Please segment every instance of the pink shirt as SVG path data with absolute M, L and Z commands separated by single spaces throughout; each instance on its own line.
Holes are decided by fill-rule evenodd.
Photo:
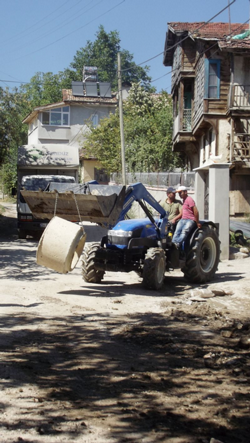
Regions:
M 182 210 L 182 219 L 186 219 L 193 220 L 195 221 L 195 217 L 194 214 L 193 209 L 195 205 L 195 203 L 193 199 L 189 196 L 188 196 L 183 203 Z

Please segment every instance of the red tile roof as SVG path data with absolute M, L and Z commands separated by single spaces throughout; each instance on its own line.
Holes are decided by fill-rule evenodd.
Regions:
M 187 32 L 194 35 L 192 36 L 197 38 L 214 39 L 221 39 L 225 38 L 230 35 L 234 35 L 239 34 L 243 32 L 248 28 L 248 24 L 232 23 L 233 24 L 218 22 L 217 23 L 211 22 L 212 23 L 200 22 L 187 23 L 185 22 L 172 22 L 168 24 L 169 30 L 177 34 L 178 33 Z
M 177 44 L 178 44 L 178 38 L 184 38 L 188 36 L 193 39 L 202 39 L 206 40 L 217 41 L 220 49 L 225 50 L 242 50 L 246 51 L 250 49 L 250 38 L 248 37 L 241 40 L 232 40 L 232 37 L 243 33 L 249 28 L 249 24 L 231 23 L 232 24 L 219 22 L 219 23 L 194 22 L 190 23 L 186 22 L 170 22 L 168 25 L 168 31 L 166 36 L 163 63 L 166 66 L 172 66 L 173 55 Z

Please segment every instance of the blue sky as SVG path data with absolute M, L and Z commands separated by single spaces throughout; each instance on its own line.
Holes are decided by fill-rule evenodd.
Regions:
M 173 21 L 187 22 L 208 21 L 234 0 L 109 0 L 0 0 L 1 9 L 0 20 L 0 86 L 10 88 L 21 85 L 17 82 L 29 82 L 32 76 L 37 72 L 51 72 L 55 74 L 69 67 L 77 50 L 86 45 L 87 40 L 94 41 L 99 26 L 103 25 L 107 32 L 118 30 L 121 41 L 121 48 L 129 51 L 134 57 L 135 63 L 150 66 L 149 73 L 158 92 L 164 89 L 170 92 L 171 77 L 170 68 L 164 67 L 162 62 L 167 23 Z M 230 15 L 227 9 L 212 21 L 219 22 L 229 22 L 229 16 L 232 22 L 242 23 L 249 19 L 250 7 L 250 0 L 236 0 L 230 7 Z

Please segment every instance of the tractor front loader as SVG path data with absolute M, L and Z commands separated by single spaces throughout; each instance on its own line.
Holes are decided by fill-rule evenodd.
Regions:
M 172 244 L 169 232 L 168 214 L 140 182 L 127 186 L 105 186 L 94 183 L 90 183 L 82 185 L 60 185 L 51 183 L 50 190 L 45 192 L 39 191 L 22 191 L 23 196 L 28 204 L 34 217 L 52 219 L 55 215 L 66 220 L 83 221 L 90 221 L 108 229 L 107 235 L 103 237 L 100 243 L 86 243 L 82 256 L 82 273 L 84 281 L 98 283 L 104 278 L 105 272 L 126 272 L 135 271 L 142 279 L 142 283 L 145 288 L 159 290 L 162 286 L 166 272 L 180 267 L 188 281 L 199 283 L 204 283 L 213 279 L 219 262 L 220 246 L 217 227 L 212 221 L 200 221 L 201 229 L 194 228 L 182 245 L 182 254 Z M 126 219 L 128 212 L 135 201 L 139 203 L 145 214 L 145 218 L 135 219 Z M 155 218 L 152 214 L 152 210 L 159 215 Z

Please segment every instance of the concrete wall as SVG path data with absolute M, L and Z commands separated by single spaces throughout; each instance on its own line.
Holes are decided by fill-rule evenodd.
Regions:
M 93 160 L 85 159 L 81 161 L 81 181 L 83 182 L 87 182 L 95 179 L 94 169 L 96 168 L 100 168 L 101 166 L 100 162 L 97 160 Z
M 250 190 L 234 190 L 236 191 L 231 191 L 229 192 L 230 200 L 230 214 L 231 216 L 249 214 L 250 212 Z
M 221 156 L 220 161 L 221 163 L 226 162 L 228 161 L 229 149 L 229 136 L 231 133 L 231 126 L 227 120 L 225 119 L 219 119 L 218 122 L 217 148 L 218 150 L 217 155 Z

